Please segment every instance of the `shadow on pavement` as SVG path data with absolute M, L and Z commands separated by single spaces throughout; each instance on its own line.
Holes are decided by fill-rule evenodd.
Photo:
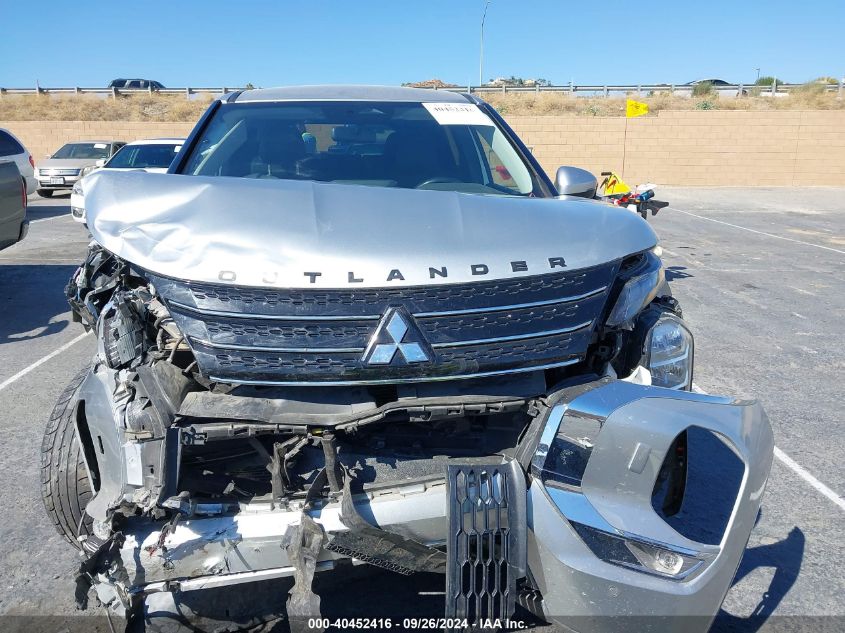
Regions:
M 70 207 L 69 198 L 64 204 L 56 205 L 42 205 L 34 206 L 30 197 L 27 209 L 27 217 L 30 221 L 53 218 L 66 215 L 70 216 Z
M 805 544 L 805 535 L 798 527 L 794 527 L 785 539 L 773 544 L 761 545 L 746 550 L 733 583 L 735 585 L 757 568 L 774 568 L 774 575 L 767 589 L 760 598 L 752 613 L 746 617 L 736 616 L 721 610 L 714 621 L 711 633 L 739 632 L 744 633 L 754 633 L 762 628 L 797 580 L 804 554 Z
M 63 330 L 69 325 L 69 307 L 63 290 L 77 266 L 68 265 L 1 265 L 0 270 L 0 345 L 33 339 L 53 334 Z
M 680 279 L 685 279 L 693 277 L 692 273 L 687 272 L 688 268 L 684 266 L 670 266 L 665 269 L 665 276 L 667 281 L 671 282 Z

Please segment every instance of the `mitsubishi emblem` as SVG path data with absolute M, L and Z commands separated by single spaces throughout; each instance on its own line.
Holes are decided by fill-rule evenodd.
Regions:
M 431 357 L 422 334 L 411 316 L 404 310 L 400 308 L 389 308 L 385 313 L 380 322 L 369 343 L 362 359 L 366 365 L 384 365 L 399 364 L 401 360 L 406 364 L 412 364 L 431 361 Z

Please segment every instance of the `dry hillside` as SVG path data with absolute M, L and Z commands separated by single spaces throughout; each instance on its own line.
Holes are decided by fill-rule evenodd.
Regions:
M 0 99 L 0 121 L 135 121 L 194 122 L 208 106 L 210 97 L 187 100 L 183 96 L 135 95 L 115 99 L 93 96 L 3 95 Z M 833 110 L 845 109 L 845 100 L 838 99 L 836 93 L 825 93 L 810 85 L 787 96 L 773 98 L 768 96 L 720 97 L 715 94 L 692 97 L 674 96 L 667 93 L 638 97 L 634 94 L 630 97 L 648 103 L 651 113 L 667 110 Z M 535 93 L 486 93 L 483 97 L 505 115 L 541 115 L 572 114 L 586 116 L 625 116 L 625 98 L 600 98 L 574 97 L 564 93 L 539 92 Z

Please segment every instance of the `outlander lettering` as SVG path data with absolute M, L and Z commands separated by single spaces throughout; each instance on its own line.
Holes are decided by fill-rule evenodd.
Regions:
M 261 279 L 263 283 L 270 285 L 278 285 L 281 274 L 277 271 L 263 273 Z M 490 271 L 488 264 L 473 264 L 469 266 L 470 274 L 476 276 L 487 275 Z M 442 267 L 428 267 L 429 278 L 449 278 L 447 267 Z M 234 283 L 239 279 L 236 271 L 224 270 L 217 275 L 217 280 Z M 508 263 L 511 272 L 530 272 L 529 267 L 526 261 L 512 261 Z M 386 273 L 386 282 L 406 280 L 400 268 L 393 268 Z M 547 259 L 549 269 L 566 267 L 564 257 L 551 257 Z M 323 272 L 315 272 L 303 272 L 304 276 L 308 278 L 311 284 L 318 284 L 318 278 L 323 277 Z M 365 279 L 356 275 L 355 271 L 348 271 L 346 278 L 347 283 L 363 283 Z

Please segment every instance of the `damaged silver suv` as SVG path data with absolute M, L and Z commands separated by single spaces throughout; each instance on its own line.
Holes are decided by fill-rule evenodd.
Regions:
M 77 598 L 84 607 L 91 589 L 108 609 L 131 620 L 155 597 L 177 610 L 187 598 L 217 588 L 291 577 L 294 584 L 278 605 L 295 621 L 321 615 L 314 574 L 344 574 L 350 560 L 407 575 L 426 571 L 444 574 L 444 615 L 457 628 L 513 618 L 517 605 L 578 630 L 641 628 L 642 621 L 597 616 L 656 616 L 665 630 L 706 629 L 724 599 L 756 519 L 772 461 L 772 431 L 758 403 L 692 393 L 694 340 L 665 281 L 654 231 L 636 215 L 593 200 L 595 180 L 563 167 L 554 185 L 498 113 L 474 96 L 409 89 L 340 86 L 255 90 L 227 95 L 210 106 L 166 174 L 94 173 L 84 182 L 91 251 L 66 288 L 75 315 L 98 335 L 98 353 L 62 396 L 45 435 L 44 497 L 49 515 L 63 534 L 85 554 L 77 578 Z

